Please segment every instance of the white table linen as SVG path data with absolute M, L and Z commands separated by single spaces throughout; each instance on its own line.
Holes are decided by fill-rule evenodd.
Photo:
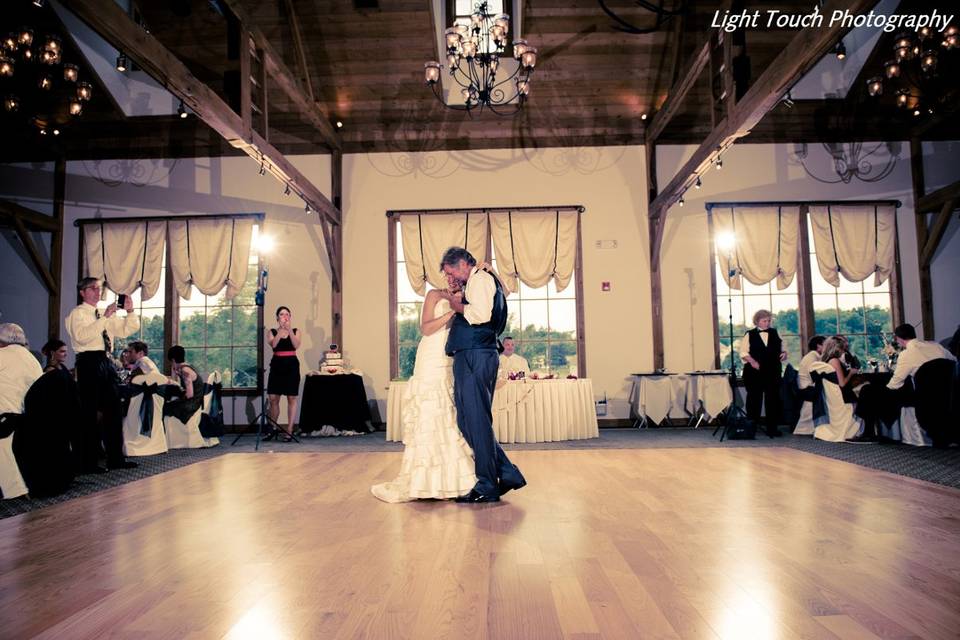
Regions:
M 594 400 L 592 381 L 588 379 L 557 379 L 553 380 L 530 380 L 508 381 L 497 389 L 494 396 L 493 419 L 495 436 L 500 443 L 519 443 L 546 442 L 594 438 L 599 436 Z M 389 385 L 387 401 L 387 441 L 402 441 L 401 422 L 403 395 L 406 383 L 402 381 L 394 381 Z

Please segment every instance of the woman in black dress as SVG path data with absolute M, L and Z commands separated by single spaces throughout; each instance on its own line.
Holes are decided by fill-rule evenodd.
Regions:
M 66 344 L 60 340 L 55 338 L 50 340 L 42 347 L 41 351 L 48 360 L 44 369 L 44 373 L 54 370 L 70 372 L 65 363 L 68 354 Z
M 281 396 L 286 396 L 288 405 L 287 426 L 280 429 L 283 440 L 288 441 L 292 440 L 294 422 L 297 412 L 300 381 L 300 369 L 296 351 L 300 345 L 301 340 L 297 328 L 291 328 L 291 310 L 285 306 L 280 306 L 276 311 L 277 327 L 267 330 L 266 339 L 273 351 L 270 367 L 267 389 L 269 403 L 268 416 L 274 424 L 278 424 Z

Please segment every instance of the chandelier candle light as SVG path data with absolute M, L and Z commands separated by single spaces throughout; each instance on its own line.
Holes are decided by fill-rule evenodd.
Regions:
M 506 14 L 495 15 L 488 13 L 487 1 L 478 3 L 476 10 L 470 17 L 470 24 L 456 24 L 445 31 L 447 71 L 459 86 L 462 103 L 449 104 L 444 99 L 441 78 L 442 65 L 435 61 L 425 63 L 425 81 L 440 102 L 451 109 L 465 110 L 470 114 L 475 108 L 481 112 L 486 108 L 498 115 L 513 115 L 521 109 L 530 92 L 530 78 L 537 61 L 537 49 L 520 39 L 513 41 L 513 56 L 515 63 L 507 57 L 501 65 L 501 57 L 505 57 L 511 18 Z M 516 65 L 511 72 L 508 68 Z

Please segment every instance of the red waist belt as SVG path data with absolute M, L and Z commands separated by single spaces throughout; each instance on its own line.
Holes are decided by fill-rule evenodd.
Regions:
M 272 355 L 276 356 L 283 357 L 295 357 L 296 355 L 296 351 L 277 351 Z

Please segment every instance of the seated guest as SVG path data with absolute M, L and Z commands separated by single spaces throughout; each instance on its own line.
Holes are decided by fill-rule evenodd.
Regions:
M 140 375 L 147 375 L 153 373 L 159 373 L 159 367 L 148 357 L 149 349 L 147 344 L 141 341 L 133 341 L 128 344 L 127 349 L 127 361 L 133 367 L 130 374 L 130 378 Z
M 843 361 L 844 354 L 846 353 L 845 340 L 838 336 L 834 336 L 825 340 L 822 348 L 821 361 L 831 365 L 837 375 L 837 383 L 841 389 L 844 403 L 851 404 L 855 404 L 857 399 L 855 394 L 850 389 L 849 383 L 854 373 L 858 373 L 859 369 L 854 369 L 847 367 Z
M 189 364 L 185 362 L 185 349 L 179 345 L 175 345 L 168 350 L 167 356 L 171 363 L 172 377 L 173 382 L 181 388 L 182 393 L 179 399 L 166 401 L 164 408 L 164 415 L 172 415 L 185 424 L 202 406 L 203 398 L 204 383 L 197 371 Z
M 886 386 L 871 384 L 865 385 L 861 390 L 857 413 L 864 421 L 864 432 L 859 438 L 870 441 L 877 441 L 877 423 L 882 420 L 887 426 L 891 425 L 899 418 L 901 409 L 905 406 L 912 406 L 913 398 L 913 377 L 922 365 L 932 360 L 945 359 L 956 362 L 957 358 L 937 342 L 917 340 L 915 328 L 909 324 L 902 324 L 895 329 L 893 337 L 902 350 L 897 359 L 897 364 L 892 377 Z
M 499 357 L 498 379 L 507 379 L 509 375 L 523 372 L 524 377 L 530 374 L 529 365 L 526 359 L 515 353 L 515 343 L 512 337 L 508 336 L 503 338 L 503 352 Z
M 26 349 L 28 344 L 24 331 L 19 325 L 4 322 L 0 327 L 0 414 L 3 418 L 0 434 L 0 492 L 3 498 L 13 498 L 28 492 L 15 458 L 13 448 L 15 431 L 22 424 L 21 415 L 24 409 L 24 399 L 30 387 L 42 374 L 39 361 Z
M 808 340 L 808 353 L 803 356 L 799 365 L 798 376 L 798 385 L 801 390 L 813 387 L 814 384 L 810 374 L 810 369 L 813 363 L 820 360 L 823 350 L 823 345 L 826 340 L 825 336 L 817 335 Z
M 54 370 L 69 371 L 65 363 L 67 358 L 68 352 L 66 344 L 61 340 L 55 338 L 50 340 L 42 347 L 41 351 L 47 359 L 46 365 L 43 369 L 44 373 Z
M 857 401 L 857 397 L 853 389 L 853 375 L 860 372 L 860 362 L 858 358 L 850 352 L 848 339 L 842 335 L 836 335 L 831 337 L 839 347 L 838 358 L 839 363 L 846 375 L 840 382 L 841 391 L 843 395 L 844 402 L 850 404 L 855 404 Z

